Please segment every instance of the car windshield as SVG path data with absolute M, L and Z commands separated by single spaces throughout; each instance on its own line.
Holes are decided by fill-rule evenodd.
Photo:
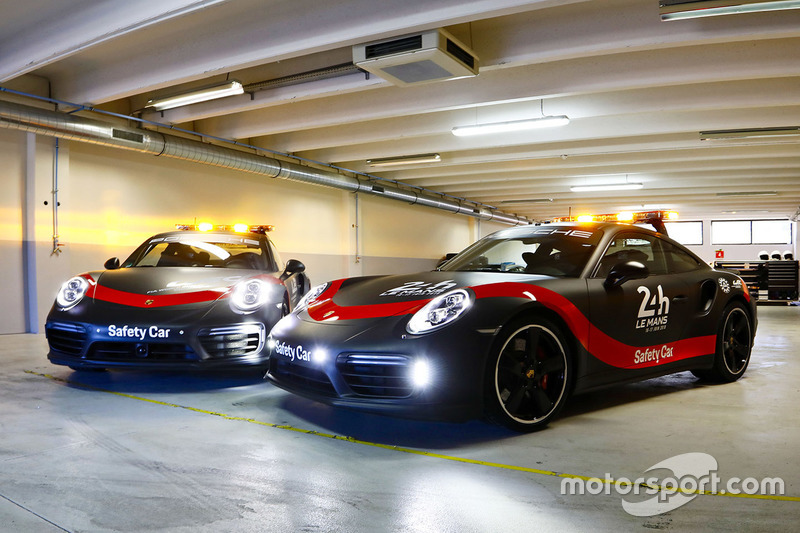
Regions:
M 153 238 L 138 248 L 122 266 L 127 267 L 172 267 L 237 268 L 260 270 L 266 270 L 270 262 L 266 256 L 265 248 L 259 240 L 237 235 L 191 234 L 171 235 Z
M 558 277 L 576 277 L 580 275 L 600 239 L 602 232 L 577 229 L 570 227 L 555 227 L 542 226 L 533 228 L 522 228 L 502 231 L 489 236 L 477 242 L 444 264 L 439 270 L 446 271 L 483 271 L 536 274 Z

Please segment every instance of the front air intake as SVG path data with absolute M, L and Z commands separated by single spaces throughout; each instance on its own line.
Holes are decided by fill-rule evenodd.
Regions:
M 353 46 L 353 63 L 363 70 L 373 73 L 394 84 L 402 86 L 478 75 L 478 59 L 475 54 L 446 31 L 439 29 L 430 31 Z

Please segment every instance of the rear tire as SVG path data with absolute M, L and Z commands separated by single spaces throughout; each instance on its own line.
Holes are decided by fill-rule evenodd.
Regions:
M 698 378 L 727 383 L 738 380 L 744 373 L 749 363 L 753 341 L 752 328 L 749 316 L 744 306 L 740 303 L 735 302 L 728 305 L 724 311 L 718 327 L 714 365 L 711 369 L 692 371 Z
M 568 344 L 558 326 L 543 318 L 536 317 L 512 322 L 503 328 L 506 333 L 501 336 L 489 360 L 486 371 L 486 408 L 489 419 L 520 432 L 530 432 L 542 429 L 557 415 L 568 398 L 572 376 L 572 364 Z

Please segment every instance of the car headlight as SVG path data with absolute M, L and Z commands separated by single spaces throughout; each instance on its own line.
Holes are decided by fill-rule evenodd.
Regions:
M 311 303 L 317 299 L 328 287 L 329 283 L 328 282 L 318 285 L 310 289 L 308 293 L 306 293 L 298 303 L 295 308 L 295 312 L 298 312 L 304 309 Z
M 441 295 L 433 299 L 421 309 L 414 314 L 407 324 L 406 329 L 409 333 L 416 334 L 426 333 L 440 328 L 451 323 L 464 313 L 471 306 L 471 298 L 469 293 L 464 289 L 457 289 Z
M 231 302 L 235 310 L 246 313 L 251 312 L 259 308 L 266 303 L 270 298 L 270 288 L 268 284 L 259 279 L 250 279 L 240 282 L 234 286 L 231 296 Z
M 57 303 L 62 310 L 66 310 L 71 308 L 78 304 L 84 297 L 89 287 L 88 281 L 82 277 L 73 277 L 62 285 L 57 295 L 56 299 Z

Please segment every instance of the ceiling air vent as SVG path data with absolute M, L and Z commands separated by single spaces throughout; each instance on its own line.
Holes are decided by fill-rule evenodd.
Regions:
M 457 78 L 474 76 L 478 74 L 478 59 L 475 54 L 446 31 L 440 29 L 353 46 L 353 61 L 355 65 L 392 83 L 400 86 Z
M 144 136 L 141 134 L 126 131 L 113 128 L 112 131 L 112 136 L 118 139 L 122 139 L 135 142 L 140 144 L 144 142 Z

